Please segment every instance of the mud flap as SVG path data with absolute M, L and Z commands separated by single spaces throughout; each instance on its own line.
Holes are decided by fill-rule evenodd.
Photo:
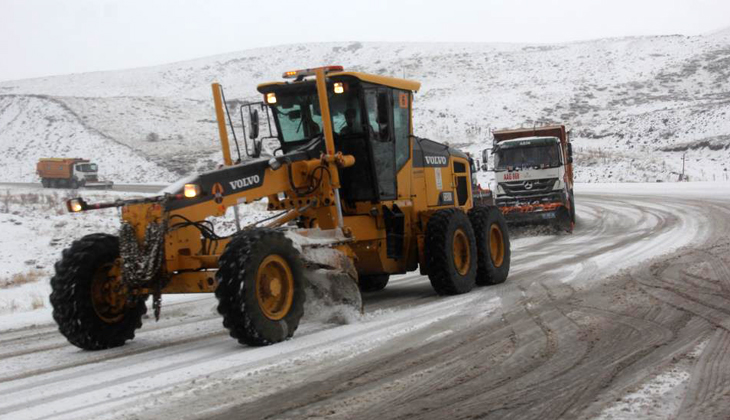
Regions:
M 573 231 L 574 224 L 571 217 L 570 212 L 567 207 L 563 206 L 556 211 L 555 224 L 555 229 L 564 231 L 568 233 L 572 233 Z

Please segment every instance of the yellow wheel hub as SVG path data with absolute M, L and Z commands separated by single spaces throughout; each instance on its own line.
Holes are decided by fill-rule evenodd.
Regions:
M 454 234 L 452 246 L 452 253 L 455 267 L 458 273 L 463 276 L 467 274 L 469 270 L 471 261 L 470 260 L 471 257 L 468 238 L 465 232 L 461 229 L 457 229 Z
M 285 259 L 278 255 L 270 255 L 263 260 L 259 266 L 256 277 L 256 296 L 259 306 L 266 317 L 272 320 L 280 320 L 288 314 L 292 306 L 294 293 L 294 281 L 291 269 Z
M 123 319 L 128 297 L 128 288 L 122 283 L 121 272 L 121 259 L 118 259 L 112 263 L 105 264 L 97 269 L 92 280 L 91 289 L 92 306 L 99 318 L 105 322 L 110 324 L 118 322 Z
M 503 235 L 501 230 L 497 224 L 492 224 L 490 228 L 489 236 L 490 246 L 490 253 L 493 263 L 495 267 L 501 267 L 504 261 L 505 253 L 505 249 Z

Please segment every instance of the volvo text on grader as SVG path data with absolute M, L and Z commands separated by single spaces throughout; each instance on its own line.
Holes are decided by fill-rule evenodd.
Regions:
M 329 284 L 333 293 L 348 289 L 374 291 L 385 288 L 390 275 L 421 269 L 439 295 L 467 293 L 475 286 L 502 283 L 509 273 L 510 247 L 506 223 L 497 208 L 474 206 L 472 176 L 466 155 L 455 149 L 413 135 L 412 114 L 413 94 L 421 87 L 419 82 L 348 71 L 333 66 L 284 73 L 286 81 L 258 85 L 264 102 L 241 106 L 248 111 L 250 139 L 242 138 L 251 160 L 232 162 L 226 125 L 228 108 L 219 85 L 212 85 L 225 164 L 221 169 L 186 178 L 154 197 L 91 204 L 78 197 L 67 202 L 70 212 L 121 206 L 122 224 L 118 235 L 100 233 L 84 236 L 64 251 L 51 281 L 53 314 L 61 332 L 73 344 L 84 349 L 101 349 L 119 346 L 133 337 L 147 309 L 145 301 L 150 294 L 158 318 L 162 293 L 215 293 L 224 325 L 241 344 L 267 345 L 291 338 L 302 318 L 310 277 Z M 217 235 L 209 218 L 224 216 L 227 208 L 264 199 L 274 216 L 225 237 Z M 260 158 L 259 109 L 269 122 L 269 133 L 280 142 L 274 157 Z M 316 277 L 318 271 L 340 275 Z

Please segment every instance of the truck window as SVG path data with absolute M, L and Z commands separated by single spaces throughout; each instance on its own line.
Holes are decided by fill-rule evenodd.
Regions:
M 558 143 L 546 145 L 527 145 L 499 148 L 495 154 L 494 160 L 495 170 L 506 170 L 512 168 L 545 167 L 557 167 L 561 165 L 562 161 L 560 157 L 560 147 Z

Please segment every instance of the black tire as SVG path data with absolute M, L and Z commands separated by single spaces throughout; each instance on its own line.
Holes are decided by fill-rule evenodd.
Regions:
M 374 292 L 379 291 L 385 288 L 388 283 L 389 279 L 389 274 L 380 274 L 376 275 L 365 275 L 359 276 L 358 283 L 359 289 L 363 292 Z
M 468 214 L 475 234 L 477 250 L 478 262 L 476 285 L 493 285 L 502 283 L 507 279 L 510 267 L 511 251 L 507 223 L 503 216 L 497 207 L 473 207 Z M 495 250 L 493 253 L 491 242 L 495 238 Z
M 123 297 L 121 309 L 112 312 L 114 319 L 104 319 L 92 298 L 95 282 L 102 281 L 106 266 L 113 264 L 119 256 L 119 239 L 115 236 L 99 233 L 85 236 L 63 251 L 61 260 L 55 264 L 55 274 L 51 280 L 52 292 L 50 298 L 53 309 L 53 317 L 59 326 L 59 330 L 71 344 L 86 350 L 98 350 L 121 346 L 127 341 L 134 338 L 136 329 L 140 328 L 142 324 L 141 320 L 147 309 L 144 297 Z
M 468 217 L 464 212 L 456 208 L 438 210 L 430 218 L 427 225 L 425 243 L 425 258 L 429 279 L 435 291 L 441 295 L 452 295 L 466 293 L 473 289 L 477 272 L 476 243 L 474 233 Z M 459 231 L 465 236 L 468 247 L 468 264 L 464 264 L 464 270 L 460 273 L 457 269 L 457 265 L 453 251 L 455 237 Z
M 41 181 L 42 187 L 45 188 L 49 188 L 49 180 L 45 178 L 42 178 Z
M 573 233 L 574 224 L 574 220 L 571 214 L 573 212 L 565 206 L 562 206 L 557 209 L 554 223 L 554 227 L 557 232 L 563 231 L 569 233 Z
M 77 180 L 74 178 L 70 181 L 69 185 L 71 189 L 77 189 L 79 188 L 79 184 Z
M 219 260 L 219 269 L 216 275 L 218 283 L 215 293 L 218 303 L 217 311 L 223 316 L 223 326 L 229 330 L 230 335 L 242 344 L 254 346 L 270 345 L 291 338 L 298 326 L 304 311 L 305 296 L 304 287 L 304 270 L 299 256 L 290 239 L 286 238 L 282 232 L 264 228 L 246 230 L 238 235 L 227 245 Z M 293 291 L 284 286 L 281 290 L 289 290 L 293 297 L 291 304 L 280 319 L 273 319 L 265 313 L 257 297 L 257 282 L 259 268 L 268 256 L 277 256 L 286 262 L 291 272 L 293 284 Z
M 57 180 L 55 179 L 49 179 L 48 183 L 50 188 L 56 188 L 58 187 Z

